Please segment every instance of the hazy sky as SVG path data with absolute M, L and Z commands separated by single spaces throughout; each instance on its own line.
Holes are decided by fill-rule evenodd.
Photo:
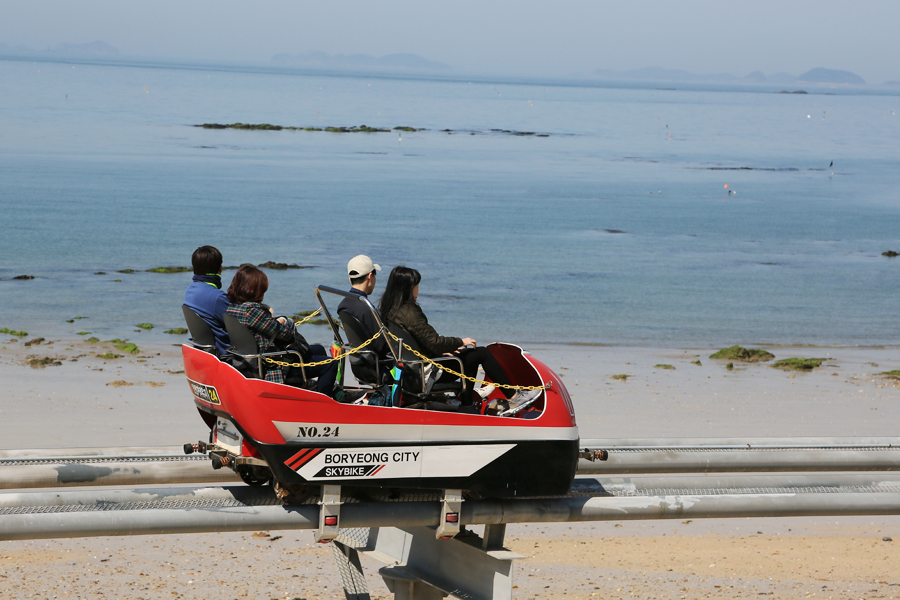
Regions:
M 585 74 L 597 69 L 623 70 L 653 66 L 703 73 L 725 72 L 743 76 L 756 69 L 768 74 L 783 71 L 796 75 L 815 67 L 850 70 L 874 84 L 900 79 L 900 1 L 777 0 L 730 1 L 724 0 L 638 0 L 609 2 L 584 0 L 545 2 L 530 0 L 457 0 L 441 3 L 405 0 L 385 2 L 332 0 L 318 1 L 157 0 L 135 3 L 118 0 L 1 0 L 0 42 L 42 50 L 63 42 L 85 43 L 100 39 L 116 47 L 123 55 L 177 59 L 266 62 L 276 53 L 386 54 L 411 53 L 451 65 L 456 71 L 545 75 Z

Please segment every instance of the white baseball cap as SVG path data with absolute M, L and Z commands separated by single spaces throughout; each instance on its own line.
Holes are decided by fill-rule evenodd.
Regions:
M 360 277 L 368 275 L 371 271 L 380 271 L 381 267 L 373 262 L 368 256 L 362 255 L 357 255 L 348 262 L 348 275 L 352 278 Z

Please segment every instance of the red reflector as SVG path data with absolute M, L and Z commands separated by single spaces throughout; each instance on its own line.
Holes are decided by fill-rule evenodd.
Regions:
M 326 516 L 324 520 L 325 527 L 326 526 L 336 526 L 338 522 L 338 517 L 336 516 Z
M 447 513 L 446 516 L 446 522 L 451 523 L 457 523 L 459 519 L 459 514 L 457 513 Z

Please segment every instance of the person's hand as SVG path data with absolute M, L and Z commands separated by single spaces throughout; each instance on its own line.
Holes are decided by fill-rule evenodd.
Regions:
M 284 317 L 281 317 L 277 318 L 277 320 L 279 323 L 284 324 L 286 323 L 286 318 Z
M 268 307 L 268 309 L 270 313 L 270 315 L 274 317 L 274 310 L 270 307 Z
M 472 338 L 462 338 L 462 343 L 463 343 L 462 347 L 473 346 L 471 347 L 476 347 L 476 340 Z

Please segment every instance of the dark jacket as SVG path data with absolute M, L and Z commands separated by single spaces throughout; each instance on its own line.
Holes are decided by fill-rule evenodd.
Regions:
M 339 305 L 337 311 L 339 318 L 342 312 L 346 312 L 355 317 L 363 326 L 367 331 L 367 337 L 371 337 L 378 329 L 378 324 L 369 307 L 359 300 L 348 298 L 344 298 Z M 381 336 L 374 341 L 368 348 L 376 352 L 378 356 L 383 357 L 387 356 L 388 352 L 388 348 L 383 336 Z M 355 288 L 351 288 L 349 291 L 359 297 L 368 298 L 366 294 Z
M 413 336 L 423 352 L 430 357 L 436 357 L 446 353 L 455 351 L 463 345 L 461 338 L 440 336 L 433 327 L 429 324 L 426 316 L 418 304 L 410 302 L 401 306 L 393 316 L 391 321 L 404 329 Z

